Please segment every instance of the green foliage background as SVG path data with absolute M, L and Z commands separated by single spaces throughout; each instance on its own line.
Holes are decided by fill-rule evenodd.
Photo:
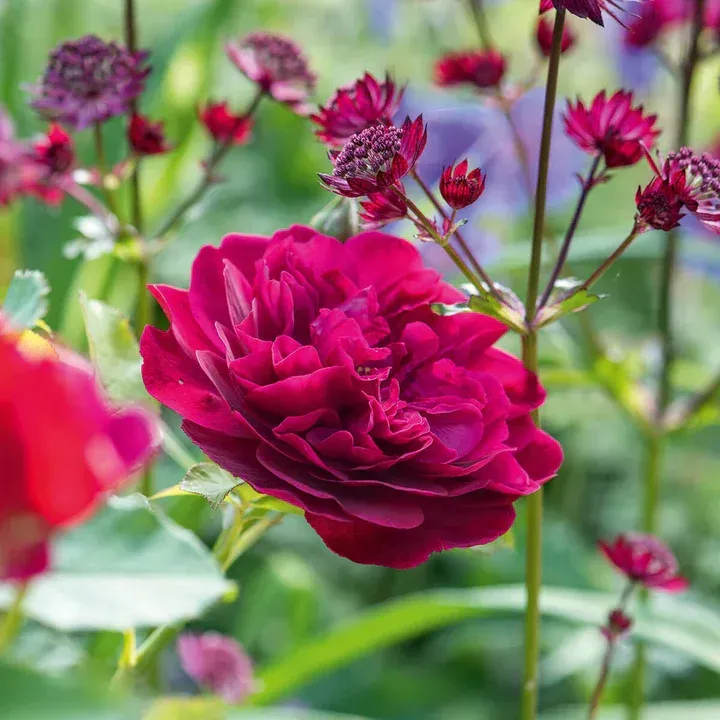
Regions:
M 221 630 L 237 637 L 273 681 L 302 676 L 278 702 L 387 720 L 468 720 L 514 717 L 519 687 L 522 628 L 516 595 L 484 611 L 486 597 L 472 613 L 460 606 L 434 631 L 393 634 L 400 625 L 432 629 L 430 600 L 414 602 L 366 629 L 369 653 L 307 682 L 301 668 L 319 654 L 337 652 L 347 638 L 305 651 L 307 644 L 336 624 L 350 621 L 367 608 L 407 594 L 449 588 L 448 593 L 522 582 L 523 548 L 522 517 L 513 544 L 489 552 L 455 551 L 406 573 L 353 565 L 329 553 L 299 517 L 289 517 L 232 569 L 241 590 L 235 599 L 211 610 L 196 626 Z M 163 120 L 177 151 L 144 164 L 145 211 L 154 224 L 193 186 L 207 141 L 196 120 L 196 104 L 210 98 L 229 98 L 236 109 L 248 102 L 253 89 L 224 58 L 224 40 L 260 27 L 288 33 L 302 43 L 320 74 L 319 98 L 364 72 L 393 71 L 397 77 L 427 87 L 433 60 L 442 49 L 476 42 L 458 0 L 397 1 L 400 20 L 384 39 L 372 31 L 365 0 L 139 0 L 141 45 L 152 50 L 153 73 L 142 109 Z M 597 556 L 596 539 L 636 526 L 641 465 L 641 438 L 606 390 L 625 387 L 628 379 L 652 378 L 659 356 L 653 327 L 657 293 L 659 238 L 651 233 L 601 283 L 609 297 L 588 311 L 609 344 L 615 365 L 594 368 L 575 317 L 547 331 L 541 345 L 543 376 L 550 394 L 543 420 L 565 447 L 566 464 L 548 489 L 544 554 L 546 585 L 578 591 L 618 591 L 620 581 Z M 153 279 L 185 286 L 192 257 L 203 243 L 217 243 L 225 232 L 267 233 L 291 223 L 306 223 L 329 199 L 314 178 L 328 163 L 307 122 L 267 103 L 261 110 L 251 145 L 234 152 L 222 168 L 225 178 L 157 262 Z M 716 405 L 695 432 L 673 438 L 663 483 L 662 535 L 675 549 L 692 584 L 690 605 L 657 604 L 668 618 L 692 622 L 699 646 L 705 638 L 707 658 L 720 651 L 709 626 L 718 622 L 720 579 L 720 435 Z M 110 268 L 107 257 L 85 264 L 63 258 L 62 247 L 74 237 L 72 222 L 79 208 L 68 200 L 59 211 L 29 200 L 0 215 L 0 289 L 16 267 L 43 270 L 52 285 L 48 322 L 70 345 L 86 350 L 78 290 L 96 297 Z M 22 86 L 40 75 L 48 52 L 59 41 L 93 32 L 109 38 L 122 37 L 120 0 L 0 0 L 0 97 L 24 138 L 43 128 L 26 106 Z M 700 387 L 720 365 L 720 245 L 688 237 L 684 243 L 675 319 L 682 358 L 674 381 L 686 392 Z M 578 719 L 596 675 L 603 644 L 591 617 L 601 618 L 606 596 L 596 596 L 597 615 L 575 617 L 567 604 L 547 616 L 543 629 L 542 720 Z M 661 644 L 651 646 L 651 720 L 681 717 L 704 720 L 720 717 L 720 666 Z M 32 667 L 102 685 L 120 649 L 119 633 L 61 635 L 30 622 L 14 652 Z M 576 242 L 573 269 L 577 275 L 589 272 L 630 229 L 634 188 L 648 177 L 641 165 L 622 173 L 592 195 Z M 579 47 L 562 66 L 561 93 L 586 96 L 618 84 L 600 30 L 574 22 L 581 35 Z M 531 40 L 537 0 L 515 0 L 492 7 L 489 13 L 497 45 L 513 54 L 510 72 L 519 77 L 536 61 Z M 521 289 L 528 256 L 529 219 L 488 218 L 503 237 L 503 249 L 491 273 L 505 284 Z M 718 62 L 708 62 L 697 82 L 692 136 L 695 146 L 705 146 L 719 129 Z M 195 497 L 162 501 L 170 516 L 212 543 L 220 518 Z M 659 113 L 666 147 L 675 121 L 673 84 L 663 77 L 644 101 Z M 135 292 L 130 271 L 120 271 L 110 302 L 128 312 Z M 623 699 L 629 651 L 620 654 L 608 700 Z M 109 146 L 119 161 L 124 151 L 121 122 L 109 124 Z M 22 682 L 3 675 L 0 708 L 16 708 L 6 688 L 13 686 L 20 698 Z M 182 474 L 167 460 L 158 471 L 163 486 L 178 482 Z M 69 700 L 67 718 L 105 718 L 98 709 L 86 712 Z M 152 719 L 196 717 L 188 710 L 159 709 Z M 166 681 L 178 678 L 171 656 L 157 672 Z M 77 138 L 81 155 L 91 161 L 90 138 Z M 134 705 L 121 717 L 140 717 Z M 276 717 L 301 718 L 299 709 Z M 208 705 L 197 717 L 215 717 Z M 562 229 L 562 212 L 551 223 Z

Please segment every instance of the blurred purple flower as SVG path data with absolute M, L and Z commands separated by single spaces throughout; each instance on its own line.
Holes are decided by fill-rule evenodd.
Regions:
M 29 92 L 36 98 L 29 104 L 43 116 L 60 122 L 78 131 L 91 125 L 126 113 L 132 100 L 142 93 L 150 68 L 143 66 L 149 54 L 145 51 L 131 52 L 113 42 L 107 43 L 92 34 L 79 39 L 65 42 L 51 51 L 45 73 L 37 85 L 29 88 Z
M 208 632 L 201 635 L 185 633 L 177 640 L 177 652 L 184 671 L 200 685 L 218 695 L 231 704 L 239 703 L 253 691 L 255 687 L 252 662 L 240 644 L 233 639 L 214 632 Z

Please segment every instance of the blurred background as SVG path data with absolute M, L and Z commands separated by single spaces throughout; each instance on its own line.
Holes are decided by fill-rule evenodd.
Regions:
M 494 117 L 476 96 L 431 88 L 432 63 L 444 51 L 478 44 L 461 0 L 139 0 L 140 46 L 151 50 L 152 73 L 141 108 L 154 119 L 163 119 L 174 152 L 144 162 L 145 211 L 150 223 L 157 223 L 193 187 L 209 142 L 195 115 L 198 102 L 227 98 L 238 111 L 248 103 L 254 89 L 224 57 L 224 40 L 260 28 L 288 34 L 302 45 L 319 76 L 318 100 L 323 103 L 335 89 L 367 71 L 409 82 L 408 111 L 424 113 L 431 126 L 429 151 L 443 163 L 468 153 L 488 171 L 488 188 L 466 230 L 495 279 L 523 293 L 531 224 L 523 192 L 504 177 L 516 165 L 511 145 L 498 139 Z M 542 420 L 565 447 L 566 462 L 548 488 L 544 556 L 546 585 L 619 592 L 621 582 L 597 555 L 595 541 L 637 525 L 642 445 L 636 429 L 609 395 L 630 378 L 650 383 L 660 357 L 654 333 L 661 236 L 649 232 L 603 280 L 599 289 L 610 296 L 588 311 L 611 359 L 599 368 L 580 317 L 553 326 L 541 342 L 542 375 L 550 396 Z M 223 631 L 240 639 L 259 666 L 280 658 L 330 626 L 395 596 L 431 589 L 472 588 L 520 583 L 523 576 L 522 520 L 513 539 L 488 550 L 449 552 L 414 570 L 401 572 L 354 565 L 331 554 L 300 518 L 290 516 L 232 569 L 241 589 L 238 598 L 210 613 L 197 627 Z M 522 617 L 510 611 L 466 620 L 372 654 L 296 690 L 293 704 L 386 720 L 471 720 L 514 716 L 522 664 Z M 216 244 L 227 231 L 265 234 L 292 223 L 306 223 L 331 200 L 315 178 L 330 165 L 308 121 L 267 102 L 260 110 L 251 144 L 233 151 L 221 170 L 226 181 L 209 194 L 155 265 L 153 280 L 186 287 L 190 262 L 202 244 Z M 662 536 L 675 550 L 692 585 L 690 599 L 713 611 L 720 610 L 720 408 L 714 407 L 694 433 L 673 438 L 663 483 Z M 68 245 L 80 236 L 74 222 L 83 212 L 71 199 L 56 209 L 30 199 L 0 212 L 0 296 L 15 267 L 41 269 L 53 288 L 48 323 L 70 346 L 85 349 L 77 292 L 99 295 L 112 265 L 107 255 L 88 262 L 66 257 Z M 27 105 L 23 87 L 41 75 L 49 51 L 59 42 L 93 32 L 109 40 L 123 38 L 120 0 L 0 0 L 0 102 L 13 118 L 18 136 L 26 138 L 45 129 Z M 569 17 L 580 39 L 561 65 L 561 98 L 579 95 L 588 100 L 601 88 L 633 87 L 644 104 L 660 115 L 661 149 L 669 149 L 676 121 L 675 83 L 650 57 L 627 57 L 615 28 L 602 29 Z M 720 244 L 687 230 L 683 237 L 675 319 L 680 353 L 675 382 L 686 393 L 702 387 L 720 364 Z M 583 703 L 595 681 L 604 642 L 597 629 L 547 617 L 543 628 L 542 702 L 543 720 L 582 717 L 572 706 Z M 650 178 L 642 162 L 592 193 L 571 256 L 572 273 L 585 277 L 625 237 L 632 224 L 635 188 Z M 544 71 L 534 38 L 537 0 L 494 1 L 487 11 L 496 45 L 510 56 L 509 78 L 519 80 Z M 718 676 L 681 654 L 653 647 L 650 693 L 660 712 L 664 702 L 720 698 Z M 114 662 L 118 637 L 61 637 L 38 628 L 23 636 L 25 657 L 55 672 Z M 691 138 L 696 149 L 710 148 L 720 129 L 719 59 L 706 62 L 696 83 Z M 584 169 L 589 159 L 561 146 L 554 155 L 549 228 L 562 232 L 578 191 L 573 174 Z M 212 543 L 221 519 L 199 499 L 166 500 L 168 513 Z M 133 271 L 121 268 L 109 302 L 126 311 L 133 306 Z M 524 98 L 520 122 L 532 149 L 542 94 Z M 125 154 L 124 128 L 119 120 L 108 124 L 108 146 L 116 162 Z M 624 696 L 623 670 L 631 659 L 630 645 L 620 655 L 607 700 Z M 167 461 L 157 473 L 165 486 L 179 481 L 178 469 Z M 75 136 L 81 157 L 93 161 L 90 132 Z M 167 682 L 180 682 L 171 656 L 163 667 Z M 720 717 L 718 705 L 692 716 L 703 720 Z

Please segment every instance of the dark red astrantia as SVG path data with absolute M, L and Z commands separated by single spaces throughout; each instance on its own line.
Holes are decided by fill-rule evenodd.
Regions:
M 128 139 L 131 149 L 138 155 L 148 155 L 163 154 L 171 149 L 166 140 L 162 122 L 153 122 L 148 118 L 142 115 L 136 114 L 132 116 L 128 129 Z
M 434 82 L 441 87 L 449 87 L 461 85 L 469 85 L 481 90 L 498 87 L 506 71 L 506 61 L 504 55 L 493 49 L 488 50 L 473 50 L 447 53 L 436 62 L 434 70 Z
M 404 88 L 398 88 L 393 80 L 388 75 L 382 83 L 366 72 L 365 75 L 354 83 L 337 91 L 325 106 L 319 108 L 318 112 L 309 117 L 318 127 L 316 133 L 320 140 L 333 147 L 341 147 L 348 138 L 374 124 L 391 125 L 403 95 Z
M 210 103 L 203 108 L 198 109 L 199 119 L 213 138 L 220 143 L 231 143 L 235 145 L 244 144 L 249 139 L 252 127 L 252 119 L 243 115 L 231 113 L 228 107 L 228 103 L 225 101 L 217 103 Z
M 542 54 L 546 57 L 550 56 L 552 46 L 553 26 L 553 22 L 546 17 L 539 17 L 536 29 L 536 42 Z M 563 54 L 572 48 L 576 42 L 576 36 L 569 25 L 566 23 L 563 28 L 563 32 L 561 40 L 561 54 Z
M 71 170 L 75 162 L 75 154 L 74 143 L 70 135 L 64 131 L 60 125 L 53 123 L 49 127 L 46 135 L 34 145 L 35 157 L 40 164 L 46 167 L 51 174 L 62 174 Z
M 540 0 L 540 12 L 541 14 L 553 8 L 558 9 L 564 8 L 568 12 L 581 18 L 586 18 L 599 25 L 604 26 L 602 11 L 606 13 L 622 24 L 617 12 L 623 11 L 622 4 L 617 0 Z
M 683 592 L 688 586 L 687 580 L 678 575 L 678 564 L 671 550 L 658 539 L 650 535 L 629 534 L 618 536 L 611 545 L 601 541 L 599 547 L 607 559 L 630 580 L 641 584 L 650 589 L 660 590 L 670 593 Z
M 379 229 L 390 223 L 403 219 L 409 215 L 404 186 L 399 182 L 398 187 L 400 194 L 389 189 L 379 193 L 373 193 L 360 203 L 361 209 L 359 215 L 363 223 L 364 229 L 371 230 Z
M 183 430 L 210 458 L 260 491 L 302 508 L 309 523 L 333 551 L 356 562 L 406 569 L 424 562 L 432 552 L 489 543 L 507 531 L 514 521 L 513 502 L 535 491 L 557 471 L 563 456 L 559 444 L 534 425 L 529 413 L 544 402 L 545 391 L 519 360 L 492 346 L 507 329 L 498 321 L 473 312 L 440 317 L 430 303 L 454 303 L 465 297 L 424 264 L 417 249 L 402 239 L 370 231 L 341 242 L 298 225 L 268 238 L 229 234 L 218 248 L 205 246 L 194 261 L 189 291 L 158 285 L 152 289 L 171 323 L 167 333 L 149 326 L 142 336 L 143 378 L 151 395 L 183 416 Z
M 439 188 L 442 196 L 448 204 L 455 210 L 463 209 L 477 201 L 484 191 L 485 187 L 485 177 L 479 168 L 475 168 L 468 173 L 468 163 L 467 159 L 459 163 L 455 167 L 451 166 L 444 168 L 441 176 Z

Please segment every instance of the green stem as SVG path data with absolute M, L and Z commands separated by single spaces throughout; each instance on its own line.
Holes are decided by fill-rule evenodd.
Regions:
M 467 0 L 468 9 L 474 22 L 478 32 L 483 50 L 491 50 L 493 46 L 488 24 L 485 15 L 484 0 Z
M 154 234 L 154 239 L 160 239 L 167 235 L 185 215 L 203 196 L 213 184 L 216 169 L 233 146 L 232 136 L 239 125 L 254 114 L 265 94 L 261 89 L 255 96 L 244 114 L 240 116 L 235 128 L 229 133 L 229 138 L 226 142 L 217 144 L 204 166 L 204 173 L 199 183 L 193 192 L 184 200 L 178 206 L 162 225 Z
M 624 253 L 640 233 L 639 229 L 636 224 L 630 233 L 610 256 L 605 260 L 601 264 L 582 285 L 577 288 L 576 292 L 583 290 L 587 290 L 599 280 L 605 273 Z
M 138 155 L 130 180 L 131 186 L 131 222 L 141 237 L 143 221 L 142 216 L 140 171 L 141 159 Z M 135 0 L 125 0 L 124 26 L 125 32 L 125 41 L 127 48 L 130 52 L 136 52 L 138 30 L 137 26 Z M 130 103 L 129 119 L 138 112 L 138 103 L 137 98 L 133 98 Z
M 643 488 L 643 515 L 642 530 L 647 533 L 656 532 L 665 437 L 664 430 L 664 418 L 672 397 L 671 377 L 675 356 L 675 344 L 672 323 L 672 304 L 679 238 L 676 231 L 671 231 L 667 236 L 663 261 L 658 316 L 658 328 L 661 340 L 662 358 L 657 394 L 655 422 L 657 429 L 648 435 L 646 447 L 646 470 Z M 705 0 L 695 0 L 689 46 L 681 69 L 682 73 L 680 92 L 680 113 L 676 140 L 678 149 L 687 143 L 689 131 L 692 89 L 697 65 L 700 58 L 699 41 L 704 23 Z M 647 659 L 644 643 L 637 643 L 635 660 L 631 675 L 631 695 L 629 709 L 629 720 L 638 720 L 642 717 Z M 643 592 L 640 599 L 643 606 L 647 606 L 650 594 Z
M 4 654 L 10 649 L 22 626 L 24 617 L 22 607 L 28 588 L 28 583 L 22 583 L 16 588 L 12 602 L 7 611 L 0 625 L 0 655 Z
M 561 43 L 566 11 L 562 7 L 556 13 L 551 52 L 549 61 L 540 149 L 531 258 L 529 269 L 525 311 L 528 333 L 522 337 L 522 357 L 524 366 L 533 373 L 538 373 L 537 333 L 532 327 L 536 311 L 542 255 L 542 250 L 552 129 L 561 54 Z M 521 693 L 521 720 L 534 720 L 537 716 L 539 657 L 540 651 L 540 610 L 539 605 L 542 571 L 543 494 L 541 488 L 526 499 L 527 521 L 527 542 L 525 579 L 526 593 L 524 672 Z M 534 422 L 539 425 L 539 414 L 536 409 L 532 415 Z
M 95 151 L 100 175 L 100 184 L 101 190 L 105 198 L 107 206 L 116 218 L 118 215 L 114 193 L 107 187 L 106 180 L 108 169 L 106 159 L 102 129 L 102 125 L 97 121 L 93 126 Z

